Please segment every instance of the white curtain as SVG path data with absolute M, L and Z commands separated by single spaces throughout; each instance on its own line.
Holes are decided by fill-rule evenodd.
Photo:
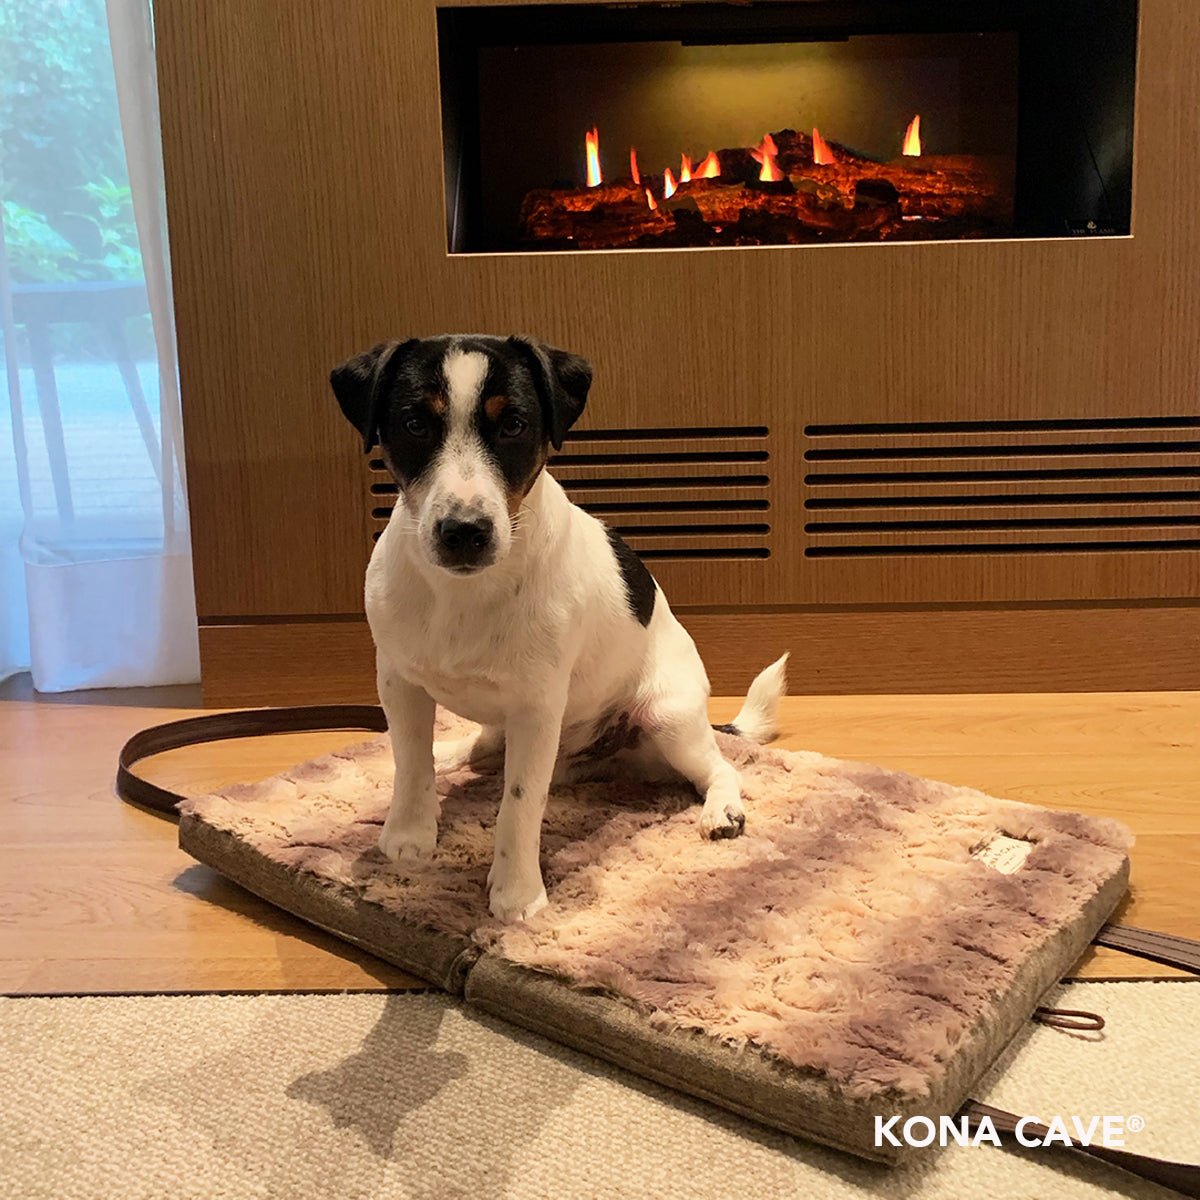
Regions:
M 12 434 L 0 429 L 0 677 L 29 668 L 38 691 L 191 682 L 200 676 L 185 497 L 185 482 L 149 0 L 18 0 L 0 4 L 0 118 L 5 147 L 0 169 L 4 239 L 0 270 L 0 309 Z

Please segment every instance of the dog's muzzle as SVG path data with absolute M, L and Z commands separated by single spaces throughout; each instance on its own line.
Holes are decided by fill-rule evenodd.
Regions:
M 456 517 L 444 517 L 436 523 L 434 531 L 439 564 L 451 570 L 479 569 L 492 563 L 495 557 L 495 532 L 492 520 L 484 515 L 467 519 Z

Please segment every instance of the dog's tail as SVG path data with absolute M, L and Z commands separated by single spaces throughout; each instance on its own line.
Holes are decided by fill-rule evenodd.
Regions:
M 758 674 L 751 684 L 741 709 L 730 724 L 714 727 L 719 731 L 738 735 L 756 743 L 763 744 L 770 742 L 778 734 L 777 715 L 779 701 L 786 694 L 787 680 L 786 671 L 789 654 L 785 654 Z

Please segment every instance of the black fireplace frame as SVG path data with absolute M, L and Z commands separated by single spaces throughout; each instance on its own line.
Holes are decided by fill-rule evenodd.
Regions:
M 483 47 L 653 41 L 713 44 L 834 40 L 865 34 L 1011 32 L 1019 38 L 1016 187 L 1013 238 L 1131 236 L 1133 231 L 1133 146 L 1139 0 L 848 0 L 757 0 L 753 3 L 619 4 L 566 4 L 439 7 L 437 13 L 448 253 L 529 251 L 529 247 L 489 244 L 479 233 L 480 160 L 478 54 Z

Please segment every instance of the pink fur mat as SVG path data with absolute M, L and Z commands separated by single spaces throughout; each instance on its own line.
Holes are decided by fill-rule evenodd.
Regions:
M 553 790 L 544 822 L 542 859 L 550 903 L 533 921 L 504 928 L 489 917 L 484 891 L 501 780 L 497 770 L 463 770 L 438 778 L 442 804 L 439 846 L 430 863 L 392 865 L 374 847 L 391 793 L 392 767 L 385 739 L 374 739 L 307 763 L 281 775 L 187 802 L 186 813 L 245 842 L 266 858 L 374 903 L 405 924 L 471 938 L 482 948 L 517 964 L 622 998 L 641 1009 L 657 1027 L 701 1030 L 732 1045 L 754 1044 L 788 1065 L 823 1075 L 850 1097 L 926 1095 L 958 1045 L 1055 930 L 1071 922 L 1123 866 L 1132 838 L 1117 822 L 996 799 L 981 792 L 810 753 L 775 751 L 719 734 L 723 751 L 740 769 L 748 819 L 743 838 L 710 842 L 699 837 L 699 804 L 689 788 L 624 782 L 579 784 Z M 1027 860 L 1006 874 L 974 854 L 999 834 L 1033 843 Z M 441 734 L 452 731 L 455 719 L 441 718 Z

